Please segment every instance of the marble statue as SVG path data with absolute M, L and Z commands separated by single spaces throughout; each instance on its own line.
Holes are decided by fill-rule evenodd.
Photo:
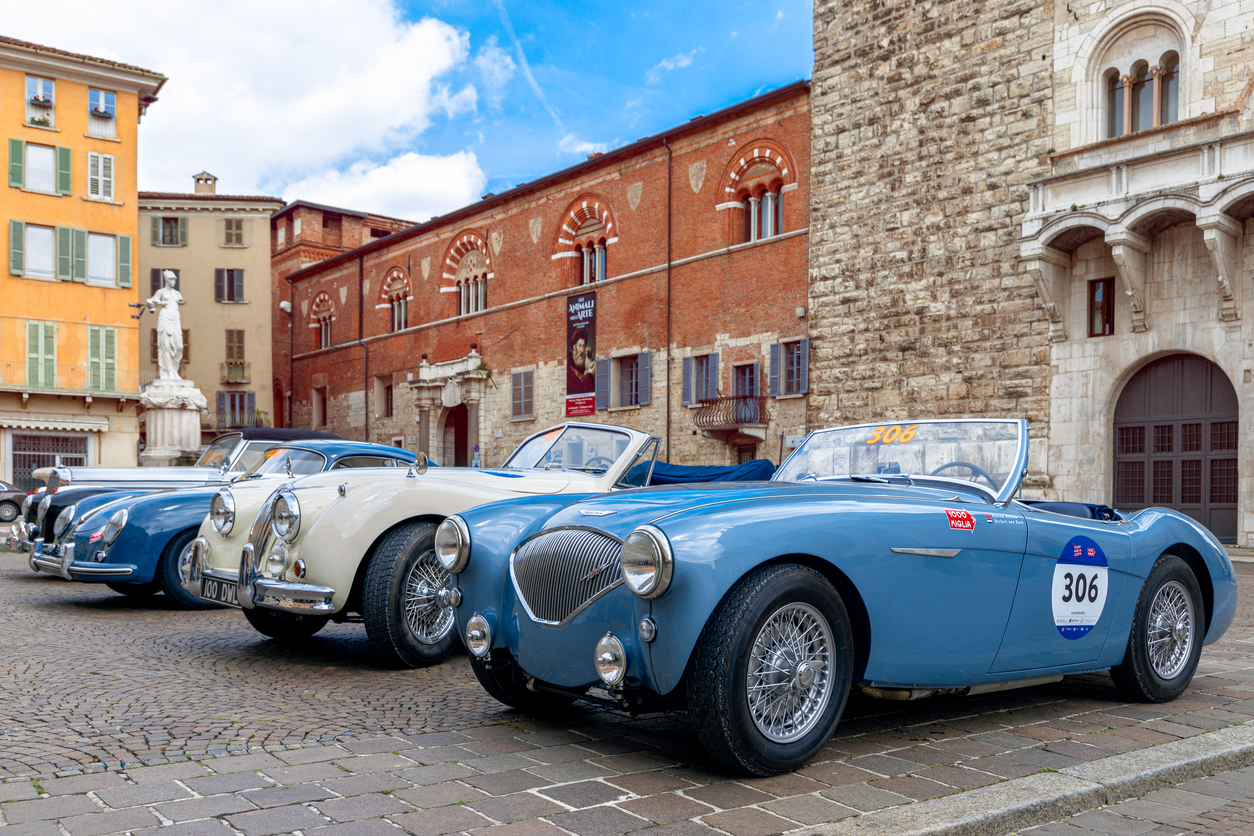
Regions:
M 152 313 L 160 306 L 157 328 L 159 378 L 169 380 L 180 380 L 179 368 L 183 357 L 184 346 L 178 306 L 185 304 L 185 300 L 174 287 L 177 277 L 173 271 L 167 270 L 162 272 L 163 286 L 150 298 L 146 300 L 147 309 Z

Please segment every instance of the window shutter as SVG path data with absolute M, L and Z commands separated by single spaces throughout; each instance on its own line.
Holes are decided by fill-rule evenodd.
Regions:
M 113 198 L 113 167 L 114 159 L 112 155 L 101 155 L 101 197 L 110 200 Z
M 42 352 L 41 344 L 42 334 L 42 323 L 35 321 L 27 321 L 27 366 L 26 383 L 27 387 L 38 386 L 40 379 Z
M 150 278 L 150 296 L 155 295 L 157 291 L 162 285 L 160 268 L 152 268 Z
M 800 384 L 799 393 L 804 394 L 808 392 L 808 375 L 809 353 L 809 339 L 805 338 L 800 341 L 799 357 L 800 367 Z
M 119 287 L 132 287 L 132 259 L 131 246 L 132 240 L 130 236 L 118 236 L 116 241 L 118 262 L 117 269 L 117 282 Z
M 241 362 L 245 360 L 245 330 L 236 330 L 236 360 Z
M 73 264 L 72 277 L 74 281 L 87 282 L 87 262 L 88 234 L 86 230 L 73 230 Z
M 88 196 L 93 197 L 99 197 L 101 193 L 101 154 L 94 152 L 88 152 Z
M 240 221 L 242 225 L 242 242 L 244 246 L 249 247 L 253 245 L 253 219 L 246 218 Z
M 608 409 L 609 403 L 610 370 L 611 362 L 609 358 L 596 360 L 595 373 L 595 410 Z
M 225 271 L 221 268 L 215 268 L 215 301 L 222 302 L 224 299 L 224 291 Z
M 233 297 L 234 301 L 244 301 L 244 272 L 241 268 L 232 271 L 234 291 Z
M 187 246 L 188 240 L 188 229 L 187 227 L 188 221 L 187 217 L 178 217 L 179 246 Z
M 637 358 L 638 382 L 638 404 L 644 406 L 650 404 L 650 392 L 651 388 L 650 375 L 650 354 L 647 350 L 639 354 Z
M 778 397 L 780 393 L 780 361 L 781 345 L 777 343 L 770 346 L 769 394 L 770 397 Z
M 104 370 L 104 379 L 103 386 L 108 391 L 117 391 L 116 372 L 116 329 L 111 327 L 102 328 L 104 340 L 103 362 Z
M 155 365 L 158 364 L 158 336 L 155 328 L 149 332 L 150 334 L 150 362 Z
M 245 393 L 244 416 L 246 427 L 254 419 L 256 412 L 256 398 L 254 392 L 249 391 Z
M 23 140 L 9 138 L 9 183 L 10 187 L 24 188 L 24 158 L 25 144 Z
M 190 362 L 190 331 L 187 329 L 182 329 L 183 341 L 183 346 L 182 363 Z
M 227 392 L 219 390 L 216 394 L 216 402 L 218 417 L 218 427 L 226 426 L 227 400 Z
M 56 249 L 57 253 L 56 276 L 61 281 L 71 280 L 74 257 L 73 248 L 73 230 L 67 227 L 56 227 Z
M 72 194 L 72 150 L 67 147 L 57 147 L 57 174 L 56 189 L 58 194 L 67 195 Z
M 88 389 L 101 389 L 103 377 L 102 347 L 101 343 L 103 329 L 99 326 L 89 326 L 89 346 Z
M 43 335 L 42 340 L 43 368 L 42 385 L 49 388 L 55 388 L 56 384 L 56 323 L 46 322 L 42 324 Z
M 682 363 L 682 376 L 681 401 L 682 405 L 690 405 L 691 401 L 691 392 L 692 384 L 691 380 L 692 362 L 692 357 L 684 357 Z
M 754 397 L 758 396 L 760 391 L 760 362 L 753 363 L 752 376 L 747 394 Z
M 705 400 L 712 400 L 718 396 L 718 386 L 719 382 L 718 363 L 719 357 L 718 353 L 711 353 L 709 356 L 708 371 L 708 376 L 706 384 Z
M 161 218 L 158 216 L 151 216 L 151 246 L 160 246 L 162 242 L 161 237 Z
M 10 244 L 10 273 L 20 276 L 24 275 L 24 222 L 11 219 L 9 228 Z

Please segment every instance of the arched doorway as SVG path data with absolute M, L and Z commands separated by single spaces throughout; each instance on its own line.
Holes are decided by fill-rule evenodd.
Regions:
M 466 467 L 471 462 L 468 453 L 468 410 L 466 404 L 460 404 L 449 409 L 445 419 L 443 433 L 443 459 L 441 463 L 447 466 Z
M 283 428 L 286 426 L 285 405 L 285 398 L 282 386 L 279 382 L 274 383 L 272 412 L 273 422 L 274 428 Z
M 1114 506 L 1125 511 L 1154 505 L 1177 509 L 1209 528 L 1223 542 L 1235 543 L 1237 531 L 1237 452 L 1239 409 L 1236 393 L 1226 374 L 1216 364 L 1196 355 L 1177 354 L 1154 361 L 1136 373 L 1120 396 L 1115 412 Z

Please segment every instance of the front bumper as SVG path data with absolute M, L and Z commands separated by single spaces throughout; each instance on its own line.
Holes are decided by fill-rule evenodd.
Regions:
M 138 568 L 134 565 L 106 563 L 76 560 L 76 543 L 68 543 L 64 545 L 48 544 L 40 537 L 33 542 L 29 565 L 33 571 L 54 574 L 67 580 L 92 581 L 125 580 L 135 575 Z
M 261 576 L 255 570 L 253 557 L 254 551 L 250 542 L 243 549 L 238 580 L 238 600 L 244 609 L 258 607 L 305 614 L 330 615 L 337 611 L 333 601 L 336 592 L 333 588 Z
M 218 603 L 222 602 L 205 594 L 205 581 L 214 581 L 220 584 L 238 586 L 238 574 L 229 570 L 208 566 L 209 546 L 208 542 L 203 536 L 199 536 L 192 542 L 190 557 L 180 581 L 183 588 L 191 594 L 203 600 Z
M 11 525 L 5 542 L 8 549 L 15 552 L 30 552 L 33 546 L 27 530 L 28 524 L 22 520 L 18 520 Z M 33 528 L 33 525 L 28 526 Z

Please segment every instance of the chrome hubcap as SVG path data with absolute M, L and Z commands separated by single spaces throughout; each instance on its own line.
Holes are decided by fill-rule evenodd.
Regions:
M 410 631 L 419 642 L 425 644 L 435 644 L 447 636 L 454 625 L 454 612 L 452 608 L 443 608 L 439 606 L 437 597 L 439 592 L 451 584 L 451 576 L 439 563 L 433 550 L 428 550 L 415 562 L 406 579 L 403 605 L 405 619 Z
M 780 608 L 768 618 L 756 638 L 751 651 L 746 682 L 749 709 L 757 729 L 770 740 L 781 743 L 796 740 L 811 731 L 818 722 L 830 700 L 832 688 L 831 656 L 834 643 L 830 627 L 822 614 L 809 604 L 793 603 Z
M 0 504 L 0 522 L 11 522 L 17 518 L 18 514 L 18 510 L 16 506 L 9 503 Z
M 1193 603 L 1185 587 L 1179 581 L 1169 581 L 1158 590 L 1151 604 L 1147 626 L 1147 640 L 1149 660 L 1156 674 L 1164 680 L 1171 680 L 1178 676 L 1187 665 L 1195 636 L 1194 632 L 1195 616 Z

